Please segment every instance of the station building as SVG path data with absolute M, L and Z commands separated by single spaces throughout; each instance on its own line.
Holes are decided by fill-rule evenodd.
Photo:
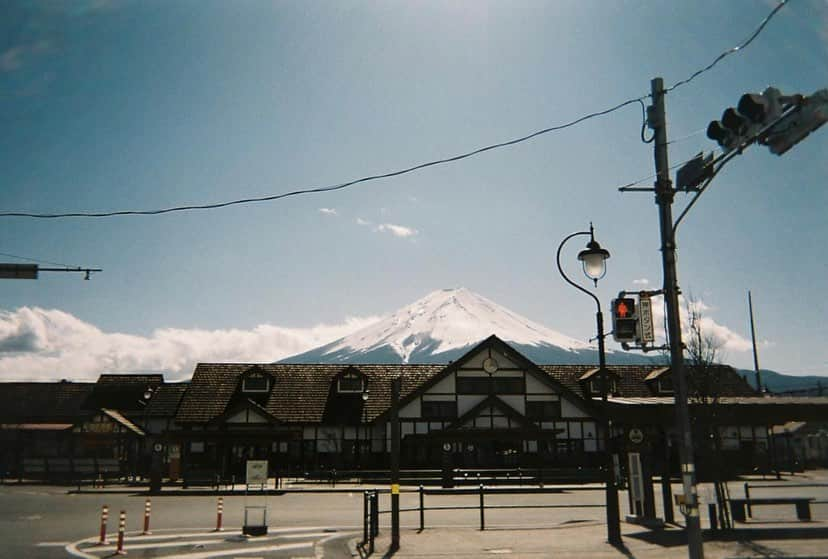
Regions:
M 38 460 L 115 460 L 122 475 L 146 473 L 150 448 L 162 449 L 167 476 L 189 482 L 242 479 L 246 459 L 268 459 L 272 476 L 306 476 L 328 471 L 368 471 L 389 467 L 391 391 L 392 379 L 401 378 L 400 418 L 402 467 L 410 469 L 505 469 L 564 471 L 596 469 L 603 461 L 605 423 L 610 420 L 609 450 L 622 456 L 630 451 L 643 455 L 651 472 L 665 473 L 678 470 L 671 370 L 667 366 L 609 366 L 609 402 L 602 404 L 599 370 L 589 365 L 536 365 L 498 337 L 492 335 L 452 363 L 419 365 L 199 363 L 188 383 L 166 383 L 157 375 L 102 375 L 97 383 L 6 383 L 0 390 L 0 436 L 3 444 L 2 465 L 6 476 L 31 476 L 25 469 Z M 692 394 L 704 385 L 707 393 L 691 399 L 698 465 L 732 470 L 771 470 L 785 459 L 774 446 L 772 427 L 790 421 L 812 421 L 828 416 L 828 398 L 775 398 L 757 394 L 731 367 L 715 365 L 700 382 L 698 372 L 688 368 Z M 12 400 L 40 390 L 42 397 L 37 406 L 15 406 Z M 49 398 L 65 401 L 63 408 L 48 405 Z

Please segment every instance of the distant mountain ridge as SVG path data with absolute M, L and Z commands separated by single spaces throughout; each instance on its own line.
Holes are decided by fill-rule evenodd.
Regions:
M 323 346 L 283 359 L 283 363 L 348 363 L 359 364 L 410 363 L 414 364 L 445 363 L 455 360 L 488 336 L 495 334 L 537 364 L 598 364 L 598 355 L 595 347 L 534 322 L 465 288 L 435 291 L 373 324 Z M 816 395 L 820 382 L 825 386 L 824 395 L 828 396 L 828 377 L 786 375 L 770 370 L 761 370 L 762 382 L 771 392 L 802 391 Z M 608 364 L 653 364 L 664 360 L 635 353 L 607 350 Z M 741 368 L 738 372 L 755 388 L 755 372 Z
M 771 393 L 781 393 L 790 392 L 797 396 L 812 395 L 823 395 L 828 396 L 828 378 L 820 376 L 801 376 L 787 375 L 770 370 L 764 369 L 760 369 L 762 385 L 768 389 Z M 738 373 L 744 376 L 752 387 L 756 388 L 756 375 L 754 370 L 738 369 Z
M 282 360 L 282 362 L 300 363 L 446 363 L 456 359 L 485 338 L 495 334 L 536 363 L 577 364 L 597 364 L 598 355 L 595 347 L 538 324 L 465 288 L 435 291 L 365 328 L 320 347 Z M 609 364 L 651 363 L 653 359 L 637 354 L 611 350 L 606 353 Z

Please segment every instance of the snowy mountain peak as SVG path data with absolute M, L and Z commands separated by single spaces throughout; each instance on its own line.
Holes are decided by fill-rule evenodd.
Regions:
M 524 346 L 554 346 L 562 350 L 574 352 L 591 349 L 589 345 L 543 326 L 517 314 L 465 288 L 461 287 L 435 291 L 373 324 L 319 349 L 315 353 L 320 357 L 337 355 L 336 360 L 345 355 L 367 354 L 381 350 L 390 350 L 404 363 L 422 360 L 424 356 L 441 354 L 476 344 L 493 334 L 506 341 Z

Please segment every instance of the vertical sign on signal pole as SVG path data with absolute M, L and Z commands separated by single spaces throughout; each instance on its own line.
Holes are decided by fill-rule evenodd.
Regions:
M 639 340 L 641 344 L 654 343 L 654 331 L 652 311 L 652 305 L 650 297 L 642 295 L 639 300 L 638 315 Z

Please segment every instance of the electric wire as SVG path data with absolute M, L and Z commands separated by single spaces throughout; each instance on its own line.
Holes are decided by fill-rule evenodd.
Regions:
M 771 20 L 788 2 L 788 0 L 781 0 L 764 19 L 752 34 L 744 41 L 740 44 L 725 51 L 720 54 L 709 64 L 703 68 L 696 71 L 688 77 L 677 82 L 664 90 L 666 94 L 690 82 L 700 75 L 710 70 L 714 67 L 722 60 L 730 55 L 746 48 L 764 29 Z
M 42 259 L 33 258 L 7 253 L 0 252 L 0 256 L 18 259 L 36 263 L 46 264 L 51 265 L 74 269 L 77 268 L 81 268 L 78 266 L 73 266 L 65 264 Z
M 568 128 L 590 119 L 606 115 L 634 103 L 643 101 L 645 96 L 627 100 L 607 109 L 587 114 L 563 124 L 542 129 L 521 137 L 475 149 L 455 156 L 430 161 L 399 170 L 365 177 L 334 185 L 296 190 L 285 193 L 240 199 L 210 204 L 188 205 L 149 210 L 127 210 L 99 212 L 36 213 L 16 211 L 0 212 L 0 217 L 19 217 L 43 219 L 72 218 L 98 218 L 133 215 L 157 215 L 184 211 L 216 209 L 231 206 L 276 200 L 299 195 L 335 191 L 362 183 L 399 176 L 430 167 L 454 162 L 475 156 L 482 153 L 524 142 L 544 134 Z
M 646 144 L 653 142 L 655 138 L 655 134 L 653 134 L 648 140 L 645 136 L 645 132 L 648 123 L 646 111 L 646 107 L 643 100 L 638 100 L 641 106 L 642 112 L 642 122 L 640 134 L 641 141 Z
M 627 183 L 617 188 L 622 192 L 630 188 L 638 185 L 650 179 L 654 178 L 658 175 L 654 173 L 644 177 L 643 177 L 635 181 Z M 668 170 L 673 170 L 684 165 L 688 163 L 698 156 L 694 156 L 687 159 L 669 166 Z M 720 150 L 720 148 L 716 148 L 710 152 L 714 153 Z
M 100 218 L 137 215 L 158 215 L 177 212 L 217 209 L 232 206 L 272 201 L 300 195 L 336 191 L 359 184 L 403 175 L 431 167 L 455 162 L 479 155 L 486 152 L 511 146 L 522 143 L 542 135 L 572 127 L 585 121 L 612 113 L 634 103 L 640 103 L 644 114 L 641 135 L 642 141 L 649 142 L 644 136 L 646 125 L 646 108 L 643 101 L 651 97 L 650 93 L 621 102 L 609 108 L 584 115 L 563 124 L 549 127 L 509 140 L 484 146 L 461 154 L 422 163 L 398 170 L 364 177 L 341 183 L 327 186 L 299 189 L 284 193 L 245 198 L 215 203 L 186 205 L 147 210 L 126 210 L 95 212 L 69 212 L 41 213 L 18 211 L 0 212 L 0 217 L 16 217 L 42 219 L 77 218 Z M 744 42 L 721 53 L 711 63 L 665 89 L 665 93 L 673 91 L 713 68 L 724 58 L 745 48 L 760 34 L 775 15 L 787 4 L 788 0 L 781 0 L 779 4 L 768 14 L 753 33 Z

